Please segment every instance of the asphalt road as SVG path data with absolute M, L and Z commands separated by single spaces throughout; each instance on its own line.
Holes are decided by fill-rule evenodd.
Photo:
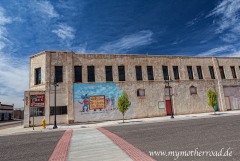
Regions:
M 48 161 L 62 135 L 63 135 L 64 131 L 58 131 L 54 132 L 43 132 L 31 134 L 12 135 L 6 136 L 0 136 L 0 161 L 16 161 L 14 160 L 21 161 Z
M 110 131 L 119 136 L 148 155 L 157 160 L 175 160 L 179 161 L 200 160 L 207 160 L 214 161 L 227 160 L 225 161 L 233 160 L 240 161 L 240 116 L 239 115 L 235 116 L 229 116 L 210 118 L 192 119 L 188 120 L 174 121 L 168 122 L 150 123 L 133 125 L 121 126 L 115 126 L 103 127 Z M 217 150 L 217 155 L 229 155 L 227 156 L 212 156 L 215 155 Z M 180 156 L 182 155 L 190 155 L 188 156 Z
M 13 127 L 23 125 L 23 120 L 10 120 L 8 121 L 0 121 L 0 130 L 1 130 Z

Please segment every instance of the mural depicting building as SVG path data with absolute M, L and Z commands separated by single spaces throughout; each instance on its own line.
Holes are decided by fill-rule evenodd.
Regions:
M 240 109 L 239 104 L 240 97 L 239 93 L 240 83 L 238 83 L 240 76 L 240 71 L 239 66 L 240 62 L 240 58 L 214 57 L 169 56 L 153 55 L 135 55 L 113 54 L 79 54 L 71 52 L 45 51 L 30 57 L 30 67 L 29 88 L 24 94 L 24 127 L 32 126 L 32 120 L 34 115 L 34 121 L 36 126 L 41 124 L 43 118 L 47 124 L 54 124 L 54 86 L 51 85 L 56 77 L 59 86 L 57 88 L 57 124 L 94 121 L 113 120 L 121 119 L 122 115 L 117 108 L 117 98 L 126 90 L 132 105 L 126 113 L 126 118 L 136 118 L 162 116 L 169 115 L 170 99 L 171 96 L 173 111 L 175 115 L 208 112 L 214 112 L 207 104 L 207 92 L 210 88 L 218 93 L 218 110 L 223 111 Z M 170 83 L 170 95 L 169 89 L 164 82 L 170 77 L 174 81 Z

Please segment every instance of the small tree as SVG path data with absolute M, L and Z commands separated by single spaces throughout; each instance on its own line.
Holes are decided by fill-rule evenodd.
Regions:
M 217 96 L 217 93 L 211 89 L 209 89 L 207 93 L 208 99 L 207 104 L 214 109 L 214 114 L 216 114 L 215 107 L 217 104 L 217 98 L 216 100 Z
M 131 105 L 131 101 L 130 103 L 129 98 L 126 92 L 124 91 L 122 95 L 118 98 L 118 109 L 123 115 L 123 124 L 124 122 L 124 115 L 125 113 Z

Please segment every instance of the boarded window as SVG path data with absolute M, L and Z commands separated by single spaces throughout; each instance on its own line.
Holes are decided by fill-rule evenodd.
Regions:
M 190 80 L 194 78 L 193 77 L 192 66 L 187 66 L 188 74 Z
M 75 71 L 75 82 L 82 82 L 82 66 L 76 66 L 74 67 Z
M 201 66 L 197 66 L 197 70 L 199 79 L 203 79 L 202 71 Z
M 147 66 L 148 78 L 148 80 L 154 80 L 153 73 L 153 67 L 151 66 Z
M 41 68 L 37 68 L 39 69 L 35 69 L 36 73 L 36 80 L 35 85 L 40 84 L 41 84 Z
M 136 69 L 136 77 L 138 81 L 142 80 L 142 73 L 141 66 L 137 66 L 135 67 Z
M 106 81 L 113 81 L 112 70 L 112 66 L 107 66 L 105 67 L 106 75 Z
M 213 66 L 209 66 L 210 76 L 211 74 L 211 79 L 215 79 L 215 76 Z
M 55 74 L 56 82 L 63 82 L 63 78 L 62 77 L 63 75 L 62 70 L 62 66 L 55 66 Z
M 193 86 L 191 86 L 190 89 L 190 94 L 197 94 L 197 88 Z
M 168 80 L 169 79 L 168 76 L 168 67 L 166 66 L 162 66 L 163 72 L 164 80 Z
M 233 66 L 231 66 L 231 70 L 232 72 L 233 78 L 238 78 L 236 76 L 235 67 Z
M 179 80 L 179 77 L 178 66 L 173 66 L 174 78 L 175 80 Z
M 88 82 L 95 82 L 95 77 L 94 66 L 89 66 L 87 67 L 88 71 Z
M 221 76 L 222 79 L 226 79 L 225 78 L 224 70 L 222 66 L 220 66 L 219 69 Z
M 138 89 L 137 91 L 137 95 L 138 97 L 142 97 L 145 96 L 145 89 Z
M 67 114 L 67 106 L 57 106 L 56 109 L 56 115 L 60 115 Z M 54 108 L 56 107 L 50 107 L 50 115 L 54 115 Z
M 119 82 L 120 81 L 125 81 L 125 71 L 124 66 L 118 66 Z

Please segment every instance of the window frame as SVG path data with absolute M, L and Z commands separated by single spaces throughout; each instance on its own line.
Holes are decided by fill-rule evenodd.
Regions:
M 113 66 L 105 66 L 105 70 L 106 80 L 108 82 L 112 82 L 113 80 L 112 67 Z M 112 68 L 110 69 L 112 70 L 108 71 L 108 74 L 110 71 L 110 76 L 108 77 L 111 77 L 110 80 L 108 80 L 107 68 L 110 68 L 108 69 Z
M 95 67 L 93 66 L 87 66 L 87 70 L 88 82 L 95 82 Z M 89 73 L 92 67 L 93 71 L 93 74 L 89 74 Z M 93 78 L 90 77 L 91 75 L 92 77 Z
M 173 66 L 173 70 L 174 78 L 175 80 L 180 80 L 178 68 L 178 66 Z M 176 74 L 174 69 L 174 67 L 176 70 Z M 177 76 L 177 79 L 176 78 Z
M 74 66 L 74 82 L 77 83 L 79 82 L 82 83 L 82 66 Z M 76 78 L 76 75 L 80 75 L 80 78 L 77 78 L 81 81 L 76 80 L 77 76 Z M 80 72 L 78 71 L 75 69 L 80 68 L 80 71 L 81 72 L 77 74 L 75 73 Z
M 199 79 L 203 79 L 203 75 L 201 66 L 196 66 L 197 70 L 198 76 Z
M 136 80 L 138 81 L 142 81 L 143 80 L 142 75 L 142 67 L 140 66 L 135 66 L 136 74 Z
M 63 81 L 63 66 L 55 66 L 55 73 L 56 83 L 62 83 Z M 57 68 L 60 69 L 61 67 L 61 79 L 60 76 L 57 75 Z M 59 70 L 58 72 L 60 73 Z
M 62 108 L 61 109 L 61 114 L 59 114 L 57 113 L 57 109 L 56 110 L 56 115 L 67 115 L 68 113 L 68 112 L 67 108 L 68 110 L 67 106 L 60 106 L 56 106 L 56 108 Z M 50 114 L 49 112 L 50 116 L 53 116 L 54 114 L 54 108 L 55 108 L 54 106 L 50 106 Z M 65 108 L 66 107 L 66 113 L 63 113 L 63 107 Z M 51 111 L 52 111 L 52 112 L 51 113 Z
M 231 71 L 232 73 L 233 79 L 237 79 L 236 70 L 235 71 L 235 66 L 230 66 Z
M 162 66 L 163 76 L 164 77 L 164 80 L 169 80 L 168 66 Z M 166 73 L 164 72 L 164 69 L 166 69 Z M 165 75 L 165 74 L 167 74 Z
M 126 80 L 125 77 L 125 66 L 118 66 L 118 71 L 119 81 L 125 81 Z M 122 78 L 124 78 L 120 80 L 120 76 L 120 71 L 123 72 L 123 77 L 121 77 Z M 122 69 L 123 69 L 123 70 L 122 71 Z
M 34 107 L 30 107 L 30 117 L 33 117 L 33 111 L 34 113 L 34 117 L 43 116 L 45 116 L 45 107 Z M 41 108 L 43 108 L 43 113 L 42 111 L 43 115 L 39 115 L 40 111 Z M 37 115 L 35 114 L 38 113 Z
M 223 66 L 219 66 L 219 71 L 222 79 L 226 79 Z
M 36 81 L 35 79 L 35 85 L 37 85 L 41 84 L 41 72 L 41 68 L 36 68 L 35 71 L 35 75 L 36 73 L 35 77 Z M 40 73 L 40 80 L 39 77 L 39 73 Z M 40 82 L 39 83 L 39 81 L 40 81 Z M 40 71 L 40 72 L 39 72 L 39 71 Z
M 137 89 L 137 97 L 146 97 L 145 90 L 146 89 Z M 140 90 L 144 91 L 144 96 L 140 96 L 139 90 L 140 92 Z
M 187 66 L 188 76 L 189 76 L 189 80 L 194 80 L 193 73 L 192 66 Z
M 209 70 L 211 78 L 211 79 L 215 79 L 214 69 L 213 66 L 209 66 Z
M 147 66 L 148 80 L 152 81 L 153 80 L 154 80 L 153 67 L 154 66 Z M 151 69 L 150 70 L 150 68 L 151 68 Z

